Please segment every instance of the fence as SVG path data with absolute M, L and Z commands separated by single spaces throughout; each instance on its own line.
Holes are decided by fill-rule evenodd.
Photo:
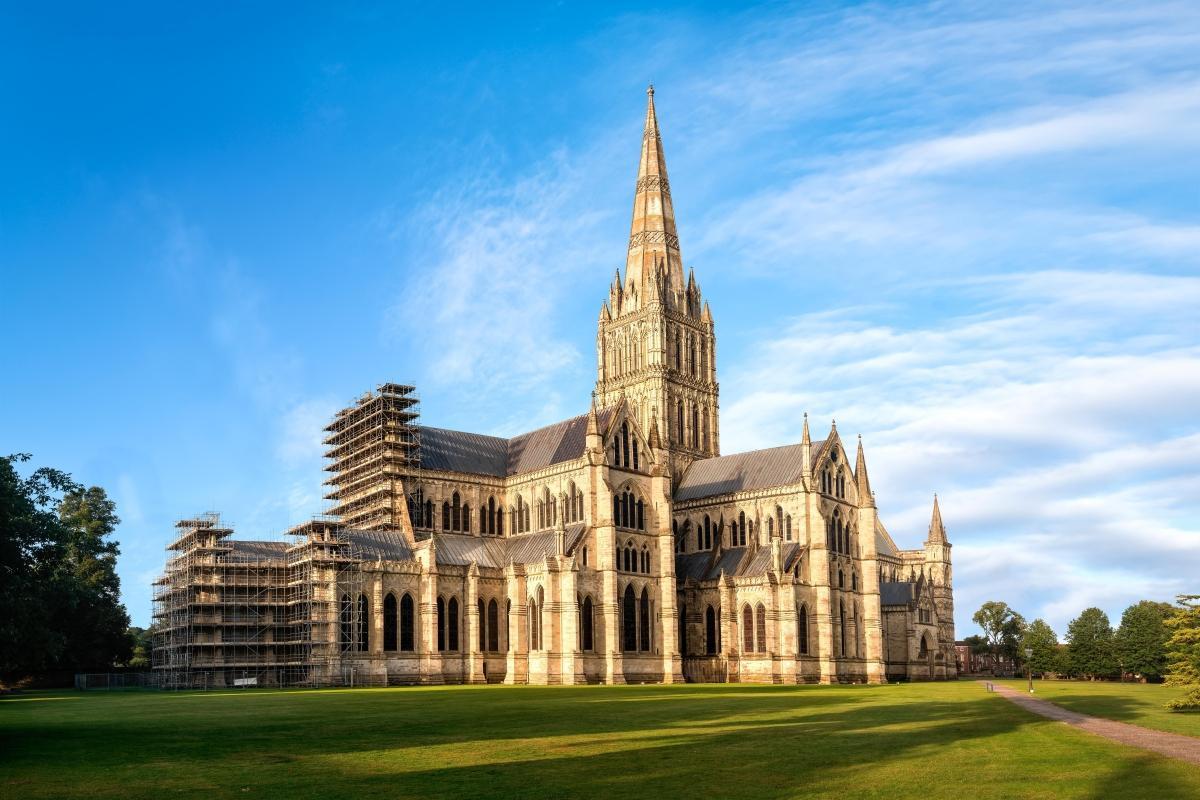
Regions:
M 81 673 L 75 675 L 75 688 L 81 690 L 118 690 L 151 688 L 157 689 L 162 687 L 162 675 L 154 672 L 124 672 L 122 673 Z

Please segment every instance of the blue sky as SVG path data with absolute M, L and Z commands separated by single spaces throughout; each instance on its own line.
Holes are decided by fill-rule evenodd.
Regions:
M 834 416 L 844 437 L 862 432 L 884 521 L 901 546 L 918 546 L 937 490 L 953 544 L 960 635 L 982 600 L 1001 599 L 1056 628 L 1093 603 L 1116 617 L 1128 602 L 1200 589 L 1200 157 L 1200 9 L 1193 3 L 957 3 L 596 6 L 454 7 L 415 11 L 382 5 L 167 9 L 158 4 L 0 10 L 0 325 L 4 382 L 0 443 L 108 489 L 119 505 L 123 594 L 137 625 L 149 622 L 149 589 L 176 517 L 218 509 L 243 537 L 270 537 L 321 508 L 319 428 L 335 409 L 382 380 L 416 382 L 426 423 L 507 435 L 585 410 L 594 376 L 595 315 L 624 253 L 647 81 L 654 81 L 685 262 L 694 268 L 717 319 L 724 453 L 793 441 L 808 410 L 820 437 Z

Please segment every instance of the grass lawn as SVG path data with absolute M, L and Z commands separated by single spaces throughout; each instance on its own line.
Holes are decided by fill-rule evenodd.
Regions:
M 1193 766 L 1118 745 L 1036 717 L 972 682 L 864 687 L 784 687 L 733 685 L 550 688 L 493 686 L 309 691 L 253 691 L 176 694 L 150 692 L 36 693 L 0 700 L 0 798 L 206 797 L 373 798 L 431 797 L 764 798 L 1165 798 L 1200 797 L 1200 771 Z
M 1156 684 L 1034 680 L 1035 697 L 1050 701 L 1074 712 L 1125 722 L 1159 730 L 1200 737 L 1200 712 L 1171 712 L 1164 707 L 1168 701 L 1184 694 L 1184 689 Z M 1026 681 L 1004 680 L 998 682 L 1025 691 L 1028 685 Z

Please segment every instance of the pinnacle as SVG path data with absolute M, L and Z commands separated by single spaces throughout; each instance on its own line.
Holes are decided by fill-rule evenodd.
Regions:
M 931 521 L 929 529 L 928 543 L 934 543 L 947 544 L 948 542 L 944 526 L 936 493 L 935 492 Z

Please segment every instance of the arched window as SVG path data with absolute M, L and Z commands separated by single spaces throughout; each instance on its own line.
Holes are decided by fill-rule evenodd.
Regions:
M 792 519 L 790 515 L 785 516 L 785 537 L 786 541 L 792 541 Z
M 746 546 L 747 541 L 746 524 L 746 519 L 744 511 L 739 512 L 738 528 L 739 530 L 738 536 L 739 540 L 739 546 Z
M 637 647 L 636 600 L 632 584 L 626 586 L 621 604 L 623 641 L 623 651 L 636 651 Z
M 495 599 L 491 599 L 488 603 L 487 608 L 487 650 L 494 652 L 499 650 L 499 635 L 498 606 Z
M 447 648 L 451 651 L 457 651 L 459 648 L 459 604 L 456 598 L 452 597 L 448 603 Z
M 765 607 L 761 603 L 757 605 L 756 614 L 756 641 L 759 652 L 768 652 L 768 648 L 766 631 L 766 616 Z
M 558 508 L 557 507 L 557 497 L 551 496 L 549 503 L 549 525 L 553 526 L 557 525 Z
M 844 604 L 839 601 L 839 612 L 840 654 L 844 657 L 846 654 L 846 618 Z
M 462 507 L 462 532 L 470 532 L 471 528 L 471 508 L 465 504 Z
M 628 468 L 630 465 L 630 459 L 631 455 L 629 439 L 629 431 L 627 422 L 623 422 L 621 430 L 622 457 L 621 466 Z
M 348 650 L 352 646 L 354 633 L 353 616 L 353 603 L 349 595 L 343 595 L 341 599 L 340 608 L 339 632 L 340 644 L 343 650 Z
M 478 650 L 482 652 L 487 650 L 487 638 L 486 611 L 483 599 L 479 598 L 477 601 L 477 615 L 478 637 Z
M 369 648 L 369 638 L 370 622 L 369 605 L 368 600 L 365 594 L 360 594 L 358 601 L 358 623 L 357 650 L 361 652 L 366 652 Z
M 439 652 L 446 650 L 446 634 L 445 603 L 442 597 L 438 597 L 436 604 L 437 648 Z
M 544 591 L 543 587 L 539 586 L 537 592 L 537 614 L 536 618 L 537 638 L 538 649 L 545 649 L 543 624 L 545 613 L 545 606 Z
M 384 599 L 383 612 L 384 639 L 383 646 L 384 651 L 392 652 L 397 650 L 398 621 L 397 616 L 397 601 L 395 595 L 389 592 Z
M 697 536 L 696 541 L 696 550 L 703 550 L 704 548 L 703 526 L 698 523 L 696 531 Z
M 588 554 L 588 547 L 584 546 L 582 549 L 582 566 L 587 567 L 589 563 Z
M 479 507 L 479 531 L 481 535 L 485 535 L 489 534 L 489 517 L 487 508 L 484 504 Z
M 504 516 L 503 507 L 497 509 L 495 517 L 495 532 L 498 537 L 504 534 Z
M 703 527 L 704 549 L 712 549 L 711 526 L 710 517 L 706 514 L 703 519 Z
M 442 530 L 447 531 L 451 530 L 451 515 L 450 504 L 444 500 L 442 507 Z
M 748 653 L 754 652 L 754 621 L 752 607 L 747 603 L 743 608 L 742 620 L 743 634 L 743 650 Z
M 528 624 L 528 650 L 533 651 L 540 649 L 538 638 L 539 631 L 538 630 L 539 617 L 537 603 L 532 597 L 529 601 L 527 626 Z
M 768 516 L 767 520 L 768 532 L 768 538 L 773 538 L 774 534 L 774 520 Z
M 716 613 L 713 607 L 710 605 L 706 607 L 705 616 L 705 652 L 710 655 L 716 654 L 718 650 L 717 641 L 717 626 Z
M 684 430 L 684 410 L 682 400 L 678 400 L 676 406 L 677 428 L 677 432 L 676 441 L 681 444 L 685 443 Z
M 857 591 L 858 588 L 857 575 L 855 572 L 851 572 L 851 578 L 852 590 Z
M 808 618 L 808 614 L 806 605 L 801 604 L 797 611 L 797 634 L 798 650 L 799 654 L 804 655 L 809 654 Z
M 497 534 L 496 523 L 496 505 L 494 497 L 489 497 L 488 504 L 488 510 L 487 514 L 488 522 L 488 534 Z
M 426 500 L 424 506 L 423 522 L 425 527 L 432 529 L 434 525 L 434 513 L 432 500 Z
M 636 510 L 637 522 L 636 526 L 638 530 L 645 530 L 644 504 L 643 500 L 638 499 L 636 505 Z
M 400 601 L 400 647 L 401 651 L 412 652 L 415 648 L 415 619 L 413 598 L 406 592 Z
M 844 574 L 842 570 L 838 570 L 838 588 L 844 588 Z
M 460 494 L 457 491 L 452 494 L 451 513 L 451 531 L 462 531 L 461 506 Z
M 644 587 L 642 591 L 640 602 L 640 649 L 648 652 L 651 648 L 650 602 L 649 598 L 648 587 Z
M 594 650 L 593 604 L 589 595 L 584 598 L 581 610 L 581 636 L 582 642 L 581 649 L 589 652 Z
M 638 441 L 635 437 L 632 442 L 632 465 L 634 470 L 640 470 L 639 445 Z

